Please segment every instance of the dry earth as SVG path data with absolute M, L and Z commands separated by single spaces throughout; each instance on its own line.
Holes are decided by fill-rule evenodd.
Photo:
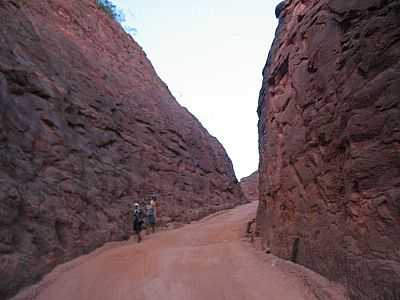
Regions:
M 256 299 L 281 300 L 347 299 L 342 289 L 316 274 L 303 268 L 257 250 L 244 237 L 245 223 L 255 215 L 257 203 L 252 203 L 216 214 L 200 221 L 175 230 L 161 232 L 146 237 L 143 243 L 137 244 L 133 238 L 126 242 L 110 243 L 91 254 L 79 258 L 58 267 L 38 284 L 23 291 L 13 299 L 18 300 L 55 300 L 71 299 L 78 300 L 95 299 L 99 300 L 124 299 L 138 299 L 142 300 L 161 299 L 220 299 L 239 300 Z

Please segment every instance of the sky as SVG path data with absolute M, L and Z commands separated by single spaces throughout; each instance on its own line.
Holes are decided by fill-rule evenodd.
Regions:
M 226 0 L 201 0 L 197 1 L 173 0 L 112 0 L 124 12 L 126 20 L 125 25 L 137 29 L 133 37 L 142 47 L 162 80 L 166 83 L 178 102 L 196 116 L 207 130 L 221 142 L 231 159 L 238 179 L 247 176 L 258 168 L 258 151 L 257 110 L 258 96 L 262 81 L 262 70 L 266 62 L 268 52 L 274 36 L 277 23 L 274 12 L 279 0 L 254 0 L 248 1 Z

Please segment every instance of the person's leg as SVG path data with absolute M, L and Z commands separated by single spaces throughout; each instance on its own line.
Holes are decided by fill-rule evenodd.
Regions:
M 155 233 L 155 223 L 152 223 L 152 232 Z
M 151 225 L 149 221 L 147 221 L 146 228 L 146 234 L 149 235 L 150 233 L 150 229 Z

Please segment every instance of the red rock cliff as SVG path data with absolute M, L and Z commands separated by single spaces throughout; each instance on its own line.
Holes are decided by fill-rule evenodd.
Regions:
M 400 111 L 400 2 L 392 0 L 291 0 L 280 5 L 277 10 L 280 23 L 265 69 L 259 104 L 260 182 L 260 201 L 258 222 L 265 245 L 276 255 L 293 260 L 347 286 L 353 299 L 400 299 Z
M 95 1 L 69 0 L 24 1 L 2 0 L 0 4 L 0 299 L 7 298 L 21 287 L 35 281 L 58 264 L 92 250 L 108 241 L 127 238 L 132 229 L 129 213 L 133 203 L 156 192 L 160 204 L 159 213 L 178 221 L 188 221 L 245 202 L 233 171 L 231 162 L 223 148 L 188 111 L 177 103 L 164 83 L 160 80 L 140 47 L 109 17 L 95 5 Z
M 240 185 L 244 195 L 250 201 L 258 201 L 259 196 L 258 191 L 258 171 L 255 171 L 255 172 L 248 176 L 241 179 L 240 181 Z

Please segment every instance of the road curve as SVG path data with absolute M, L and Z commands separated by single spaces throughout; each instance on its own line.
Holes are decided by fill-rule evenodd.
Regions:
M 255 215 L 256 203 L 251 203 L 225 212 L 219 213 L 200 221 L 175 230 L 160 232 L 146 237 L 143 243 L 137 244 L 134 239 L 126 242 L 111 243 L 96 251 L 57 268 L 38 284 L 23 291 L 13 299 L 17 300 L 126 300 L 205 300 L 254 300 L 258 299 L 281 300 L 346 299 L 341 290 L 316 274 L 296 266 L 255 250 L 243 237 L 246 222 Z

